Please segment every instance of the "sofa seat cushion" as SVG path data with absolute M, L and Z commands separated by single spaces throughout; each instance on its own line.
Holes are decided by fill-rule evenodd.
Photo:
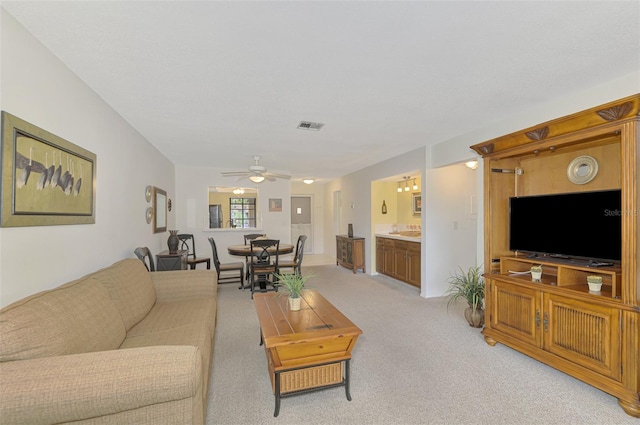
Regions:
M 127 338 L 135 337 L 196 324 L 206 328 L 210 336 L 213 336 L 215 327 L 216 317 L 216 299 L 212 297 L 210 298 L 202 298 L 163 303 L 156 303 L 145 318 L 127 332 Z
M 209 377 L 209 371 L 211 364 L 213 349 L 213 336 L 206 325 L 193 323 L 170 328 L 127 337 L 120 348 L 122 349 L 157 346 L 194 346 L 198 348 L 201 356 L 202 366 L 202 377 Z M 203 399 L 206 399 L 208 388 L 208 379 L 203 379 Z
M 55 289 L 38 293 L 10 305 L 0 311 L 0 333 L 2 342 L 0 346 L 0 362 L 118 349 L 126 337 L 125 327 L 118 310 L 112 301 L 108 292 L 100 282 L 92 278 L 83 278 L 68 283 Z
M 143 263 L 137 259 L 130 258 L 119 261 L 108 267 L 100 270 L 90 275 L 100 281 L 105 286 L 121 315 L 127 331 L 143 319 L 148 313 L 156 302 L 156 292 L 149 273 Z

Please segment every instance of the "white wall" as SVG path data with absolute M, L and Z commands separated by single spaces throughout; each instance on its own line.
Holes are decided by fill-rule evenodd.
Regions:
M 166 190 L 171 199 L 174 191 L 174 170 L 172 164 L 91 90 L 8 14 L 0 9 L 1 46 L 0 51 L 0 108 L 92 152 L 97 155 L 96 224 L 5 228 L 0 228 L 0 306 L 4 306 L 16 300 L 39 291 L 54 287 L 126 257 L 134 257 L 133 250 L 138 246 L 147 246 L 154 252 L 164 249 L 168 233 L 154 235 L 145 220 L 145 210 L 149 205 L 143 197 L 146 185 L 154 185 Z M 168 226 L 173 227 L 174 214 L 169 213 Z
M 478 192 L 477 181 L 482 179 L 481 170 L 472 170 L 460 163 L 444 167 L 428 169 L 425 178 L 425 190 L 428 199 L 423 203 L 423 212 L 426 206 L 425 224 L 427 236 L 423 242 L 422 257 L 426 284 L 422 288 L 422 296 L 433 297 L 443 296 L 448 287 L 447 278 L 459 266 L 466 270 L 469 266 L 476 265 L 477 247 L 478 213 L 477 200 Z
M 375 255 L 375 245 L 371 215 L 371 209 L 380 207 L 377 201 L 375 205 L 372 204 L 372 186 L 370 182 L 414 170 L 424 170 L 426 161 L 426 148 L 420 148 L 350 174 L 339 179 L 325 184 L 325 212 L 326 216 L 324 232 L 325 238 L 325 254 L 335 257 L 335 235 L 332 218 L 333 210 L 333 193 L 337 190 L 342 191 L 342 220 L 340 234 L 346 234 L 348 224 L 353 223 L 354 235 L 365 238 L 365 262 L 367 273 L 371 274 L 376 272 L 372 268 Z
M 223 186 L 231 187 L 236 183 L 233 178 L 223 177 L 220 173 L 231 170 L 209 167 L 195 167 L 178 165 L 175 171 L 175 181 L 176 192 L 175 203 L 176 217 L 175 228 L 182 233 L 193 233 L 198 256 L 211 257 L 212 253 L 208 237 L 214 237 L 221 262 L 238 261 L 239 258 L 230 256 L 225 248 L 229 245 L 244 244 L 243 234 L 255 233 L 255 230 L 231 229 L 218 230 L 208 228 L 208 187 Z M 257 209 L 257 227 L 269 236 L 287 243 L 291 240 L 290 211 L 290 181 L 279 179 L 273 182 L 265 181 L 257 185 L 258 192 Z M 282 199 L 282 212 L 268 212 L 268 198 L 277 198 Z M 247 187 L 253 184 L 248 181 L 242 181 L 239 185 Z
M 292 181 L 291 184 L 291 195 L 303 195 L 312 197 L 313 240 L 312 254 L 324 254 L 324 231 L 323 233 L 325 215 L 327 212 L 325 209 L 324 184 L 317 181 L 309 185 L 302 182 Z

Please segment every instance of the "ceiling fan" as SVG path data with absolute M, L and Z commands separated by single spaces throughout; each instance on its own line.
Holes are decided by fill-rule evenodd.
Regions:
M 260 156 L 255 156 L 253 157 L 255 164 L 248 167 L 248 171 L 227 172 L 223 172 L 222 175 L 226 177 L 238 177 L 235 181 L 239 181 L 247 178 L 255 183 L 260 183 L 265 180 L 274 181 L 279 178 L 282 179 L 290 179 L 289 175 L 271 173 L 267 172 L 267 169 L 263 166 L 259 165 Z

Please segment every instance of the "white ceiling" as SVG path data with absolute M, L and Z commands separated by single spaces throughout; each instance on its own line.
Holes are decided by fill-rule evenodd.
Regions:
M 448 140 L 556 98 L 560 98 L 638 71 L 640 64 L 640 1 L 531 1 L 425 1 L 421 2 L 321 1 L 233 1 L 3 1 L 1 5 L 168 158 L 177 164 L 246 170 L 257 154 L 269 171 L 290 173 L 295 177 L 335 178 L 420 147 Z M 325 123 L 320 132 L 295 129 L 301 120 Z

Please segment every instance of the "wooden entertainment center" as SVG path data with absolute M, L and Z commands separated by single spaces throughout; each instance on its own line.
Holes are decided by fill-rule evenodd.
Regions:
M 640 417 L 640 286 L 638 282 L 638 238 L 640 214 L 638 187 L 638 156 L 640 144 L 640 93 L 472 146 L 484 159 L 484 264 L 486 288 L 484 338 L 489 345 L 502 343 L 617 397 L 620 406 L 631 416 Z M 609 190 L 621 190 L 621 261 L 606 267 L 593 267 L 587 262 L 559 260 L 549 256 L 530 258 L 525 254 L 509 250 L 509 197 Z M 603 286 L 600 292 L 590 292 L 586 278 L 593 275 L 602 277 Z M 533 281 L 528 271 L 533 264 L 542 266 L 544 272 L 540 281 Z M 532 221 L 532 232 L 545 232 Z

